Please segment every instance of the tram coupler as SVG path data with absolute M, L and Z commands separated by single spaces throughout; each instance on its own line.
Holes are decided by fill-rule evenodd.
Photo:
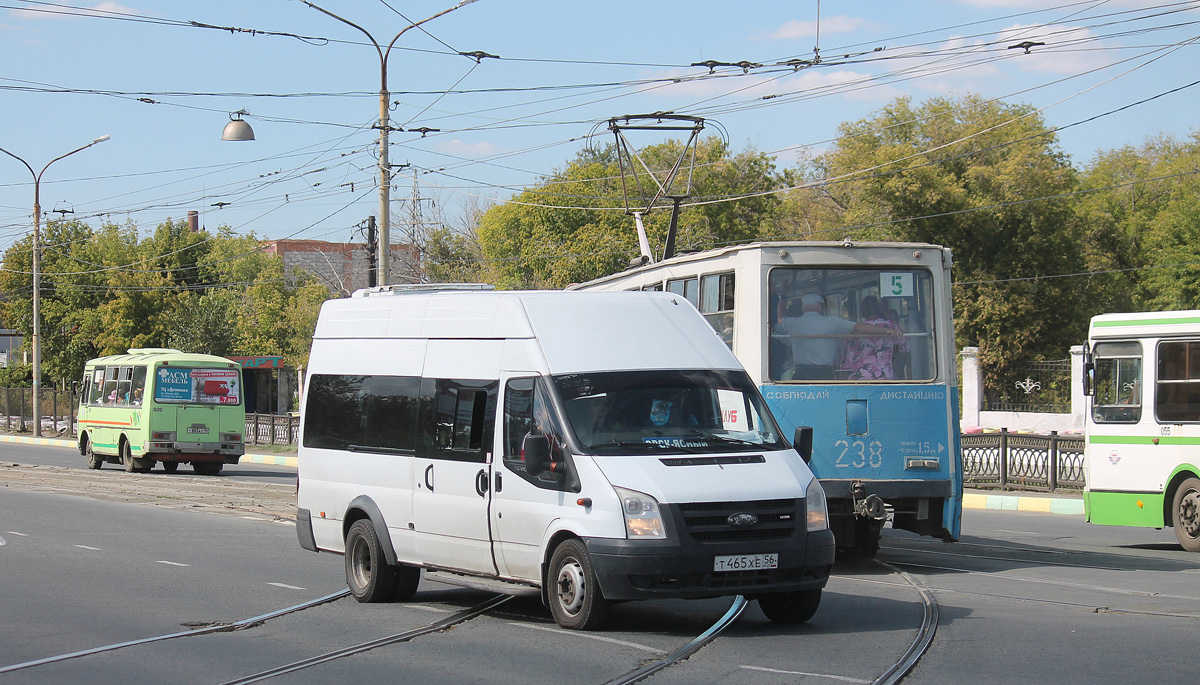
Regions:
M 856 480 L 851 483 L 850 494 L 852 499 L 853 509 L 856 516 L 877 521 L 881 521 L 887 519 L 887 511 L 883 500 L 875 494 L 866 494 L 864 484 L 860 480 Z

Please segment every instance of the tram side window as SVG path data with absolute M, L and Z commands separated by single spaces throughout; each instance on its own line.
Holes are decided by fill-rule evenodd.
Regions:
M 673 279 L 667 281 L 667 291 L 676 294 L 681 295 L 699 309 L 698 277 L 689 277 L 687 278 Z
M 1158 361 L 1155 388 L 1155 415 L 1161 423 L 1191 423 L 1200 422 L 1200 341 L 1164 342 L 1158 344 Z
M 700 280 L 699 309 L 714 329 L 727 344 L 732 347 L 734 328 L 734 274 L 731 273 L 704 275 Z
M 1142 355 L 1140 342 L 1135 341 L 1128 342 L 1098 343 L 1094 350 L 1095 368 L 1095 394 L 1093 402 L 1093 420 L 1097 423 L 1138 423 L 1142 413 Z

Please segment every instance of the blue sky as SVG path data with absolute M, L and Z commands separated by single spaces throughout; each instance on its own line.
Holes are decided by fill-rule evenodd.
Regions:
M 487 208 L 563 165 L 582 147 L 612 140 L 603 123 L 614 116 L 667 111 L 705 117 L 707 133 L 724 132 L 734 149 L 750 147 L 776 155 L 780 167 L 827 148 L 841 122 L 862 119 L 897 97 L 976 94 L 1039 107 L 1049 125 L 1066 128 L 1060 146 L 1081 167 L 1098 151 L 1135 144 L 1157 135 L 1189 136 L 1196 125 L 1199 4 L 1116 0 L 1052 3 L 1023 0 L 824 1 L 809 0 L 786 2 L 534 2 L 530 0 L 477 0 L 402 35 L 387 64 L 392 107 L 391 162 L 397 165 L 392 218 L 408 221 L 415 177 L 424 221 L 441 213 L 454 224 L 471 208 Z M 133 220 L 146 233 L 168 217 L 181 219 L 195 209 L 208 230 L 224 225 L 263 237 L 349 241 L 357 225 L 378 209 L 375 177 L 380 60 L 363 33 L 296 0 L 127 0 L 101 3 L 0 0 L 0 94 L 4 123 L 0 146 L 40 169 L 52 159 L 107 134 L 112 139 L 52 164 L 40 183 L 43 209 L 50 217 L 71 216 L 93 223 Z M 322 0 L 319 5 L 364 28 L 385 46 L 403 27 L 454 6 L 454 0 Z M 29 233 L 33 200 L 32 174 L 16 160 L 0 154 L 0 250 Z M 219 136 L 231 112 L 244 109 L 258 140 L 224 143 Z M 819 46 L 820 64 L 793 69 L 787 62 L 812 59 Z M 1029 51 L 1008 47 L 1025 41 L 1046 43 Z M 709 60 L 758 66 L 694 66 Z M 475 50 L 500 57 L 467 58 Z

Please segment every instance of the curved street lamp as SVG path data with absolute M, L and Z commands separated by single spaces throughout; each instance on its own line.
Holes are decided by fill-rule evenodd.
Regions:
M 35 172 L 30 164 L 20 157 L 0 147 L 0 151 L 21 162 L 30 172 L 34 180 L 34 217 L 32 271 L 33 288 L 32 299 L 32 340 L 33 362 L 32 376 L 33 432 L 36 437 L 41 437 L 40 387 L 41 383 L 41 333 L 40 310 L 40 284 L 41 280 L 40 265 L 41 252 L 40 239 L 40 180 L 45 171 L 55 162 L 86 149 L 92 146 L 110 139 L 110 135 L 103 135 L 90 143 L 53 159 L 44 166 L 40 172 Z
M 377 270 L 377 285 L 385 285 L 389 284 L 390 260 L 390 192 L 391 174 L 388 153 L 388 134 L 391 129 L 389 125 L 389 95 L 387 81 L 387 67 L 390 51 L 400 37 L 407 31 L 455 10 L 477 0 L 462 0 L 456 5 L 435 14 L 425 19 L 413 23 L 403 29 L 383 48 L 366 29 L 323 8 L 307 0 L 300 0 L 305 4 L 322 13 L 355 28 L 367 36 L 376 49 L 379 57 L 381 77 L 380 94 L 380 114 L 378 126 L 380 131 L 379 146 L 379 228 Z

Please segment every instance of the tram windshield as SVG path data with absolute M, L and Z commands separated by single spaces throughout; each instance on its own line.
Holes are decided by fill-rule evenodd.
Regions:
M 787 446 L 756 388 L 744 371 L 694 370 L 662 370 L 591 373 L 554 376 L 553 380 L 580 448 L 594 454 L 633 454 L 682 453 L 686 454 L 774 450 L 783 449 Z
M 936 375 L 932 276 L 927 270 L 890 267 L 875 268 L 832 269 L 824 268 L 776 267 L 770 273 L 768 283 L 770 294 L 768 360 L 770 378 L 775 381 L 814 382 L 840 381 L 869 382 L 932 380 Z

